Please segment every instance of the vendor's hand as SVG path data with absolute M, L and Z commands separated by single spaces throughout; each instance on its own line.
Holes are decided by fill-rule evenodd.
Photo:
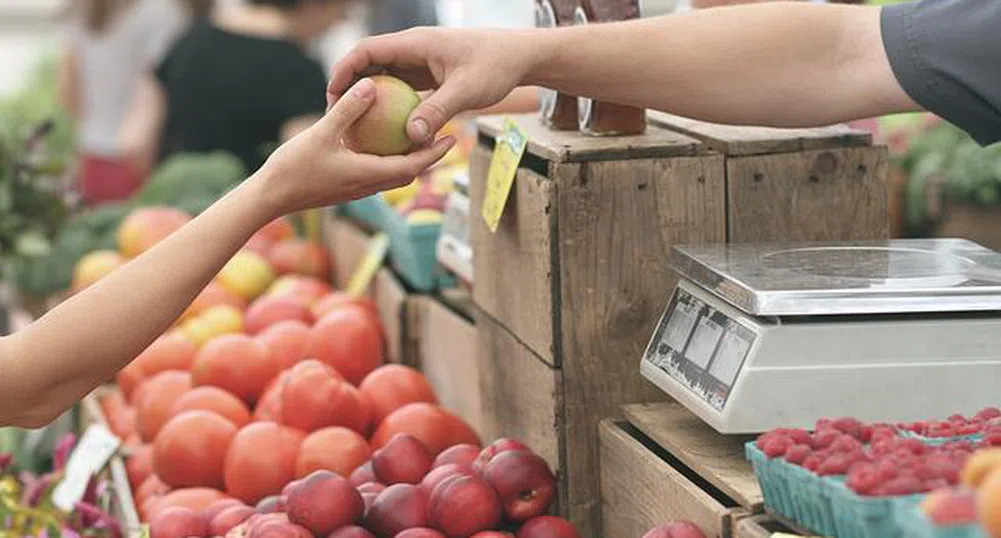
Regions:
M 269 158 L 256 176 L 266 183 L 264 191 L 273 205 L 276 216 L 308 208 L 334 205 L 407 184 L 446 154 L 455 142 L 454 137 L 447 137 L 432 143 L 423 145 L 408 155 L 382 157 L 352 152 L 341 142 L 344 131 L 366 112 L 375 100 L 374 83 L 369 79 L 362 79 L 334 104 L 325 116 L 278 148 Z
M 533 38 L 537 35 L 534 31 L 426 28 L 417 28 L 398 33 L 364 39 L 334 67 L 327 92 L 328 102 L 334 103 L 357 77 L 382 72 L 387 72 L 404 80 L 418 90 L 435 90 L 411 115 L 407 130 L 411 140 L 423 143 L 437 132 L 454 116 L 464 111 L 486 108 L 499 102 L 525 80 L 541 53 Z

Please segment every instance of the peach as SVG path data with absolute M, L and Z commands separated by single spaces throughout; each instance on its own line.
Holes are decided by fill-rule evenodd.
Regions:
M 260 333 L 269 327 L 283 321 L 299 321 L 306 324 L 311 324 L 313 320 L 311 312 L 304 306 L 294 300 L 286 298 L 265 296 L 259 298 L 252 303 L 244 315 L 244 328 L 247 333 L 253 335 Z
M 370 422 L 370 414 L 363 405 L 361 397 L 356 388 L 344 380 L 335 369 L 324 363 L 309 359 L 298 363 L 292 368 L 281 392 L 282 419 L 285 424 L 308 432 L 313 432 L 323 428 L 334 426 L 345 427 L 359 433 L 366 432 Z
M 204 519 L 195 511 L 189 508 L 177 506 L 164 509 L 153 518 L 150 524 L 150 530 L 151 538 L 185 538 L 205 536 L 207 531 Z
M 481 449 L 475 445 L 467 444 L 460 444 L 449 448 L 439 454 L 435 459 L 433 464 L 433 468 L 437 468 L 449 464 L 456 464 L 460 466 L 472 468 L 472 464 L 479 456 Z
M 208 531 L 210 536 L 223 536 L 235 527 L 239 525 L 256 513 L 254 509 L 243 505 L 236 505 L 226 509 L 211 519 L 208 525 Z
M 78 261 L 74 268 L 71 287 L 72 291 L 76 293 L 88 287 L 125 264 L 127 260 L 116 251 L 106 250 L 99 250 L 87 254 Z
M 307 307 L 311 307 L 322 297 L 333 292 L 330 284 L 321 279 L 302 275 L 283 275 L 275 281 L 265 294 L 269 296 L 289 298 Z
M 332 471 L 342 476 L 348 476 L 360 466 L 367 462 L 372 452 L 365 438 L 354 431 L 347 428 L 337 427 L 319 429 L 307 436 L 300 448 L 296 464 L 296 477 L 304 477 L 317 470 L 323 469 Z
M 383 75 L 370 77 L 375 86 L 375 100 L 370 109 L 345 132 L 345 141 L 349 148 L 357 152 L 383 156 L 405 154 L 415 146 L 406 133 L 406 126 L 411 113 L 421 102 L 419 95 L 405 82 L 394 77 Z
M 266 346 L 270 351 L 272 356 L 283 371 L 305 358 L 305 350 L 310 332 L 310 326 L 299 320 L 294 321 L 280 321 L 268 327 L 256 335 L 256 340 Z
M 937 526 L 969 525 L 977 522 L 976 503 L 975 493 L 971 490 L 963 489 L 943 488 L 934 491 L 927 495 L 920 505 L 928 520 Z
M 230 259 L 217 276 L 219 283 L 225 288 L 246 300 L 251 300 L 264 293 L 276 278 L 275 272 L 268 262 L 261 256 L 249 251 L 240 251 Z
M 976 509 L 980 523 L 989 536 L 996 537 L 1001 536 L 1001 469 L 996 469 L 989 473 L 981 483 L 976 492 Z
M 642 538 L 706 538 L 704 534 L 699 527 L 688 521 L 675 521 L 652 529 L 645 534 Z
M 540 516 L 530 520 L 523 525 L 517 534 L 517 538 L 581 538 L 574 525 L 568 521 L 559 517 L 549 516 Z
M 530 451 L 529 447 L 517 440 L 506 438 L 500 438 L 482 450 L 472 465 L 474 470 L 478 472 L 482 472 L 492 459 L 503 452 L 510 451 Z
M 468 536 L 477 532 L 493 529 L 500 521 L 502 514 L 501 503 L 495 491 L 484 480 L 471 476 L 453 475 L 436 486 L 430 496 L 428 507 L 428 523 L 433 527 L 442 531 L 449 536 Z
M 133 211 L 121 222 L 116 236 L 119 250 L 124 257 L 132 258 L 141 254 L 170 235 L 191 220 L 191 216 L 180 210 L 169 207 L 145 207 Z
M 269 250 L 267 258 L 269 262 L 279 274 L 296 274 L 324 279 L 329 278 L 330 274 L 330 257 L 326 249 L 318 243 L 304 239 L 290 238 L 276 244 Z
M 416 486 L 408 484 L 396 484 L 388 488 L 376 497 L 366 516 L 367 527 L 379 538 L 393 538 L 400 532 L 409 528 L 426 526 L 427 520 L 428 496 Z
M 556 493 L 556 480 L 546 461 L 539 456 L 530 452 L 512 450 L 499 454 L 488 464 L 483 473 L 486 482 L 495 489 L 502 502 L 505 515 L 511 521 L 521 522 L 547 513 Z
M 413 436 L 401 433 L 394 436 L 385 446 L 374 453 L 372 460 L 373 471 L 381 483 L 391 485 L 400 483 L 417 484 L 425 477 L 430 470 L 433 462 L 433 458 L 423 443 Z
M 289 521 L 307 529 L 317 536 L 327 535 L 339 528 L 358 522 L 364 516 L 364 501 L 361 496 L 348 481 L 335 473 L 321 470 L 311 474 L 290 490 L 287 503 Z
M 976 451 L 967 460 L 960 474 L 960 483 L 966 487 L 977 488 L 987 475 L 995 469 L 1001 468 L 1001 448 L 989 448 Z
M 330 534 L 327 538 L 376 538 L 370 532 L 359 526 L 348 526 L 337 530 Z

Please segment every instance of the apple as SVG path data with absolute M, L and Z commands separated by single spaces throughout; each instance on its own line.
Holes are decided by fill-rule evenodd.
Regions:
M 450 477 L 458 475 L 465 475 L 472 476 L 475 474 L 470 467 L 456 464 L 448 464 L 443 466 L 435 468 L 424 477 L 419 486 L 430 495 L 438 485 Z
M 372 468 L 380 483 L 391 485 L 402 483 L 413 484 L 418 484 L 431 469 L 433 458 L 425 445 L 415 437 L 404 433 L 398 433 L 382 448 L 376 451 L 372 458 Z
M 164 509 L 153 518 L 150 524 L 150 530 L 151 538 L 188 538 L 194 536 L 205 536 L 207 532 L 206 523 L 201 514 L 185 507 L 176 506 Z
M 372 462 L 369 461 L 357 468 L 350 474 L 349 481 L 356 487 L 369 482 L 379 482 L 373 471 Z
M 221 512 L 209 521 L 208 528 L 208 532 L 210 536 L 223 536 L 235 527 L 247 520 L 257 512 L 249 506 L 238 505 L 229 507 Z
M 574 525 L 568 521 L 559 517 L 549 516 L 540 516 L 527 521 L 519 530 L 517 534 L 517 538 L 581 538 Z
M 652 529 L 645 534 L 642 538 L 706 538 L 701 529 L 692 523 L 687 521 L 676 521 Z
M 302 526 L 318 536 L 327 535 L 337 529 L 360 521 L 364 514 L 364 501 L 360 494 L 347 480 L 331 471 L 314 471 L 295 487 L 290 490 L 288 500 L 288 517 L 290 522 Z
M 361 527 L 357 526 L 348 526 L 334 531 L 328 536 L 325 538 L 375 538 L 373 534 Z
M 483 449 L 473 463 L 473 470 L 479 473 L 482 472 L 490 461 L 499 454 L 508 451 L 522 451 L 531 452 L 531 450 L 524 444 L 516 440 L 507 438 L 500 438 L 495 441 Z
M 496 492 L 485 482 L 477 477 L 465 475 L 453 475 L 436 486 L 430 497 L 428 507 L 428 523 L 433 527 L 442 531 L 448 536 L 464 537 L 482 531 L 493 529 L 500 521 L 502 514 L 502 507 Z
M 480 447 L 470 444 L 459 444 L 451 447 L 440 453 L 435 459 L 432 467 L 435 468 L 450 464 L 455 464 L 472 468 L 472 465 L 479 455 L 481 451 Z
M 373 493 L 378 494 L 385 490 L 386 486 L 380 483 L 376 482 L 368 482 L 361 485 L 356 488 L 358 492 L 362 494 L 367 493 Z
M 484 470 L 483 475 L 487 483 L 495 489 L 503 505 L 504 512 L 508 519 L 518 522 L 526 521 L 532 518 L 547 513 L 556 493 L 556 479 L 545 460 L 533 453 L 515 450 L 511 450 L 502 453 L 493 458 Z
M 379 538 L 394 538 L 400 531 L 415 527 L 423 527 L 427 525 L 428 495 L 416 486 L 409 484 L 397 484 L 389 487 L 376 497 L 365 519 L 367 528 Z
M 395 538 L 447 538 L 446 536 L 436 530 L 423 527 L 418 527 L 405 530 L 395 536 Z
M 313 538 L 313 535 L 306 529 L 289 521 L 284 514 L 269 514 L 260 518 L 250 524 L 248 538 Z
M 384 156 L 405 154 L 414 147 L 414 143 L 407 134 L 406 127 L 411 114 L 421 101 L 415 90 L 402 80 L 386 75 L 379 75 L 370 77 L 375 87 L 375 100 L 369 109 L 345 133 L 344 140 L 350 149 L 357 152 Z
M 318 243 L 304 239 L 290 238 L 277 243 L 268 251 L 267 258 L 270 263 L 279 274 L 295 274 L 324 279 L 329 278 L 330 272 L 330 257 L 326 249 Z

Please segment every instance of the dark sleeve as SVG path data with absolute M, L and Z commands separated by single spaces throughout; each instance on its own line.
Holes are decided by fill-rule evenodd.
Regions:
M 282 120 L 285 121 L 303 116 L 322 115 L 326 110 L 326 88 L 327 80 L 321 65 L 313 60 L 301 59 L 301 61 L 290 62 L 289 76 L 281 85 Z
M 966 131 L 980 144 L 987 145 L 1001 141 L 1001 0 L 917 0 L 885 7 L 882 11 L 882 36 L 891 66 L 904 91 L 922 107 Z

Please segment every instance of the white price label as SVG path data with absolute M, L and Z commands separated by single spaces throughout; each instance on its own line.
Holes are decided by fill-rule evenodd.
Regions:
M 87 429 L 72 453 L 66 466 L 64 479 L 56 486 L 53 492 L 53 500 L 56 506 L 64 511 L 71 511 L 75 505 L 83 496 L 90 478 L 103 467 L 119 447 L 121 440 L 101 424 L 94 424 Z
M 722 335 L 722 327 L 718 324 L 707 317 L 703 317 L 699 321 L 694 335 L 685 354 L 686 358 L 701 369 L 705 370 Z
M 715 359 L 709 373 L 728 387 L 732 386 L 745 356 L 750 347 L 751 343 L 736 332 L 731 330 L 724 335 Z

